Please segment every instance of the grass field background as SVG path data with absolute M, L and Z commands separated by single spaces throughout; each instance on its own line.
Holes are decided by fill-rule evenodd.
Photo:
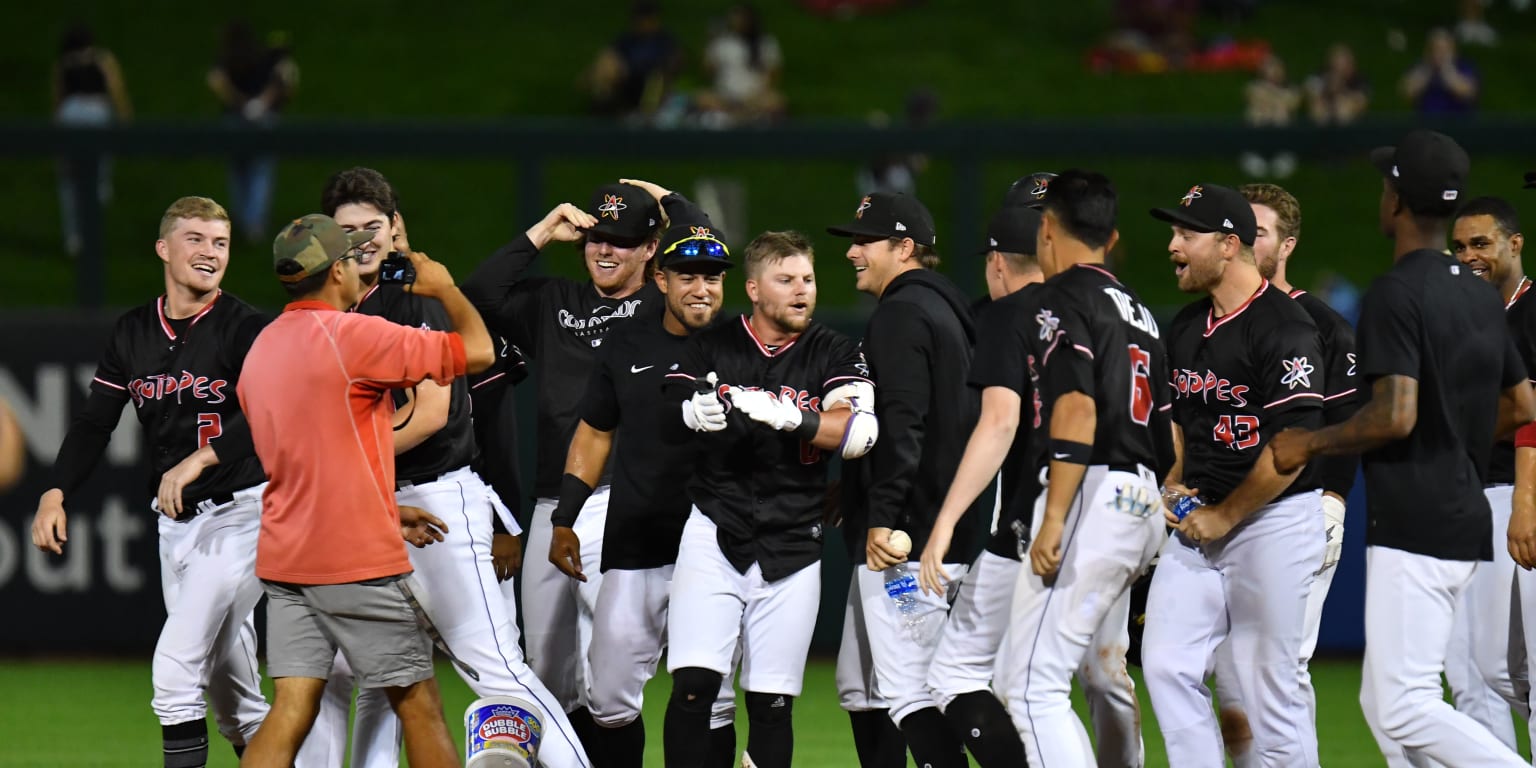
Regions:
M 159 764 L 159 729 L 150 710 L 150 670 L 147 661 L 42 661 L 0 660 L 0 766 L 7 768 L 108 768 Z M 1318 691 L 1321 764 L 1332 768 L 1382 765 L 1382 761 L 1357 704 L 1361 667 L 1358 659 L 1326 659 L 1313 664 L 1313 678 Z M 815 659 L 809 667 L 804 696 L 795 703 L 796 744 L 794 765 L 809 768 L 845 768 L 857 765 L 846 716 L 838 707 L 831 659 Z M 671 679 L 663 673 L 648 686 L 644 709 L 649 733 L 645 765 L 662 765 L 661 727 Z M 463 712 L 474 697 L 447 665 L 438 668 L 449 725 L 462 747 Z M 1168 767 L 1156 719 L 1138 676 L 1148 768 Z M 210 768 L 227 768 L 238 763 L 210 720 Z M 746 727 L 744 707 L 738 706 L 738 744 L 745 746 Z M 1523 749 L 1528 756 L 1524 727 L 1518 727 Z

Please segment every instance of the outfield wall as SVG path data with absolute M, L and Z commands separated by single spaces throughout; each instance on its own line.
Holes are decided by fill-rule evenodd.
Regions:
M 98 355 L 110 331 L 114 315 L 61 312 L 0 313 L 0 395 L 12 405 L 28 438 L 28 471 L 19 488 L 0 497 L 0 606 L 9 614 L 11 630 L 0 634 L 0 655 L 66 654 L 143 655 L 151 650 L 165 614 L 160 594 L 155 516 L 148 508 L 148 466 L 138 422 L 127 408 L 97 471 L 69 503 L 69 540 L 63 557 L 37 551 L 30 543 L 30 525 L 38 496 L 48 486 L 53 460 L 74 413 L 83 406 Z M 1319 652 L 1352 653 L 1363 647 L 1363 494 L 1359 482 L 1350 500 L 1345 550 L 1325 613 Z M 813 646 L 817 653 L 836 653 L 850 569 L 838 530 L 828 536 L 824 565 L 822 605 Z M 532 386 L 519 387 L 519 424 L 532 425 Z M 854 317 L 835 317 L 828 322 L 851 335 L 860 336 L 861 324 Z M 531 477 L 532 449 L 523 450 L 523 476 Z M 524 500 L 521 512 L 525 519 L 532 505 Z

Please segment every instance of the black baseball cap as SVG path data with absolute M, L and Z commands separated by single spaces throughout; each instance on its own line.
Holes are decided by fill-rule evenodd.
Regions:
M 1041 211 L 1035 205 L 1004 205 L 994 216 L 988 225 L 987 234 L 988 245 L 980 250 L 982 255 L 995 251 L 1025 255 L 1036 256 L 1038 231 L 1042 217 Z
M 664 231 L 658 250 L 658 264 L 660 268 L 681 272 L 720 272 L 732 266 L 728 246 L 723 242 L 724 234 L 714 229 L 707 217 L 694 221 L 675 221 Z
M 650 193 L 637 186 L 621 183 L 604 184 L 595 190 L 586 211 L 598 219 L 598 224 L 585 230 L 617 245 L 627 247 L 638 246 L 655 235 L 662 219 L 660 205 Z
M 1013 183 L 1005 195 L 1004 206 L 1026 206 L 1038 209 L 1043 208 L 1045 195 L 1052 179 L 1056 178 L 1057 174 L 1049 172 L 1036 172 L 1026 176 L 1022 177 Z
M 1529 189 L 1536 189 L 1536 171 L 1530 171 L 1525 173 L 1524 178 L 1524 188 Z
M 1450 215 L 1455 209 L 1470 169 L 1470 160 L 1465 150 L 1450 137 L 1440 133 L 1421 129 L 1410 132 L 1395 146 L 1379 147 L 1371 152 L 1371 160 L 1394 188 L 1407 209 L 1415 213 L 1430 215 Z
M 1198 232 L 1214 232 L 1235 234 L 1243 244 L 1252 246 L 1255 242 L 1257 229 L 1256 219 L 1250 203 L 1237 191 L 1228 187 L 1210 184 L 1201 184 L 1193 187 L 1182 197 L 1177 207 L 1152 209 L 1150 213 L 1154 218 Z
M 854 214 L 854 220 L 848 224 L 826 228 L 829 234 L 846 237 L 878 237 L 911 238 L 915 243 L 932 247 L 937 242 L 933 220 L 927 208 L 914 197 L 901 194 L 875 192 L 863 197 Z

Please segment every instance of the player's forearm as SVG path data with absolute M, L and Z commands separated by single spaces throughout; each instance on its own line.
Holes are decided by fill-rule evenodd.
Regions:
M 89 476 L 104 453 L 126 400 L 116 400 L 93 390 L 79 415 L 74 419 L 61 444 L 54 463 L 52 486 L 66 498 L 74 493 Z
M 1266 446 L 1244 480 L 1220 502 L 1221 508 L 1232 516 L 1234 522 L 1241 521 L 1271 502 L 1294 482 L 1301 469 L 1283 475 L 1275 471 L 1270 448 Z
M 1050 425 L 1050 439 L 1047 498 L 1045 508 L 1046 519 L 1055 522 L 1064 522 L 1070 506 L 1080 487 L 1090 461 L 1097 420 L 1096 405 L 1092 398 L 1081 392 L 1070 392 L 1057 398 L 1052 406 Z
M 567 454 L 564 471 L 579 478 L 588 485 L 594 487 L 599 484 L 604 469 L 612 452 L 613 432 L 595 429 L 584 421 L 579 420 Z
M 461 290 L 452 288 L 439 298 L 448 315 L 453 328 L 461 337 L 464 343 L 467 373 L 478 373 L 490 368 L 496 360 L 494 341 L 481 316 Z
M 1405 437 L 1411 433 L 1416 423 L 1418 386 L 1417 380 L 1406 376 L 1392 375 L 1379 378 L 1373 386 L 1371 399 L 1346 421 L 1311 432 L 1307 440 L 1307 452 L 1310 457 L 1347 455 L 1364 453 Z
M 1536 447 L 1522 446 L 1515 449 L 1515 480 L 1512 499 L 1512 508 L 1514 512 L 1528 515 L 1536 515 Z
M 1511 437 L 1516 430 L 1536 419 L 1536 403 L 1533 403 L 1531 386 L 1529 382 L 1522 381 L 1514 387 L 1506 390 L 1500 395 L 1495 434 L 1495 439 L 1505 439 Z
M 220 436 L 212 440 L 209 444 L 214 454 L 213 461 L 209 466 L 222 463 L 231 463 L 256 456 L 248 421 L 244 417 L 232 419 L 227 427 Z
M 1013 418 L 989 410 L 984 406 L 982 414 L 968 441 L 955 475 L 943 502 L 935 527 L 946 526 L 952 529 L 970 506 L 980 495 L 1002 467 L 1017 430 L 1017 406 L 1014 410 Z
M 841 446 L 849 420 L 852 416 L 852 410 L 846 407 L 840 407 L 826 412 L 814 412 L 807 411 L 804 418 L 808 418 L 813 412 L 819 420 L 816 433 L 810 442 L 814 447 L 824 450 L 838 450 Z

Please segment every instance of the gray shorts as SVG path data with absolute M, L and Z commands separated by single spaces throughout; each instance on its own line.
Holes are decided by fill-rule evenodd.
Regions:
M 267 597 L 268 674 L 273 678 L 290 677 L 329 679 L 337 648 L 341 650 L 354 671 L 359 688 L 404 687 L 433 677 L 433 646 L 406 595 L 406 588 L 415 586 L 408 574 L 352 583 L 329 585 L 301 585 L 263 581 Z

